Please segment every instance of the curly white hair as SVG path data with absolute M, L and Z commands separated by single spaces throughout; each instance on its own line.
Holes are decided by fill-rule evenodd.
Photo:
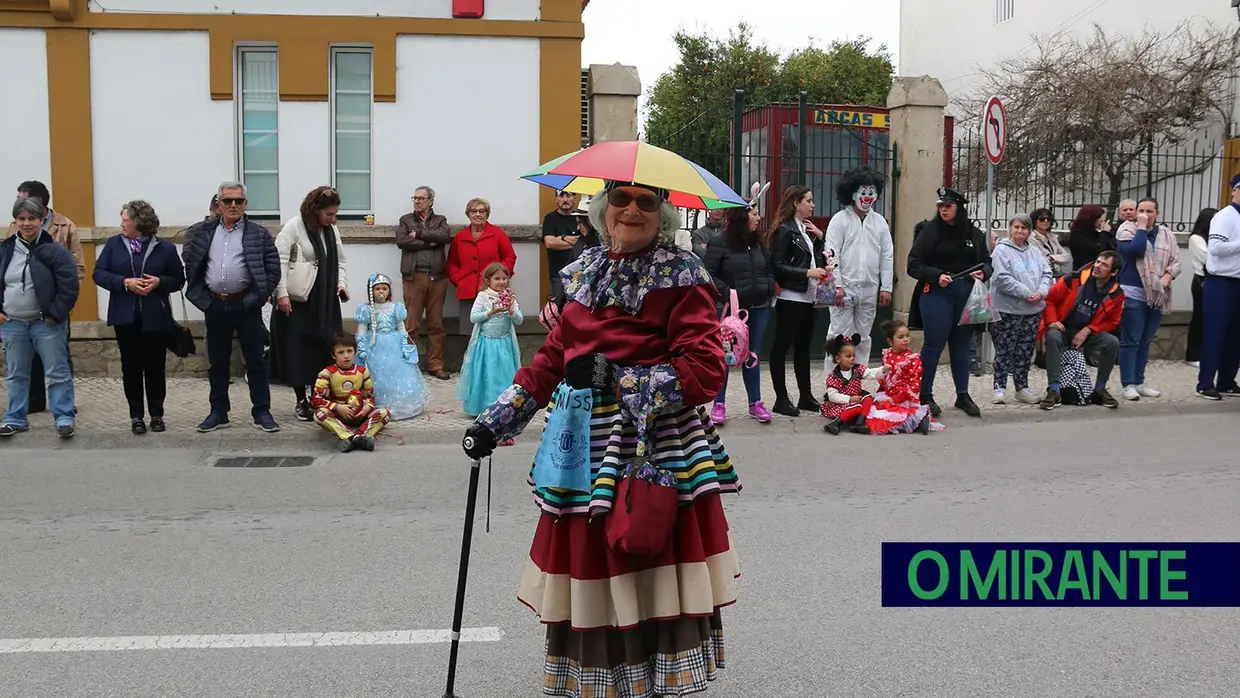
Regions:
M 603 245 L 610 247 L 610 237 L 606 228 L 607 190 L 599 190 L 591 199 L 588 208 L 589 221 L 598 232 Z M 659 233 L 660 241 L 665 244 L 674 244 L 676 231 L 681 227 L 681 217 L 677 209 L 665 200 L 659 211 Z

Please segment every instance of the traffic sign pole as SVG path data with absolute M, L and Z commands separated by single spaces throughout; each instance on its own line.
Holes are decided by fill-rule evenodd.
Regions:
M 986 197 L 985 243 L 989 248 L 992 235 L 992 227 L 994 223 L 995 173 L 996 167 L 1002 159 L 1006 144 L 1006 118 L 1004 106 L 998 97 L 991 97 L 986 104 L 982 120 L 983 134 L 983 144 L 988 162 Z M 994 346 L 988 333 L 983 335 L 979 353 L 983 362 L 993 365 L 994 355 Z

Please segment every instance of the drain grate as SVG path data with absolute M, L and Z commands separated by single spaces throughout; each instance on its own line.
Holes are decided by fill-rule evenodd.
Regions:
M 305 467 L 310 465 L 314 462 L 315 458 L 311 456 L 243 456 L 239 457 L 221 457 L 215 461 L 214 467 L 229 468 L 267 468 L 290 467 Z

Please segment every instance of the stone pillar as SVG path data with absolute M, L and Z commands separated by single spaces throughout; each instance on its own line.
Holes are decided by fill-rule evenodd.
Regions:
M 641 83 L 636 67 L 617 64 L 610 65 L 595 64 L 590 66 L 588 91 L 590 127 L 589 132 L 592 143 L 611 141 L 627 141 L 636 140 L 638 135 L 638 99 L 641 93 Z
M 887 105 L 890 111 L 890 136 L 897 149 L 897 158 L 893 168 L 899 172 L 899 192 L 893 202 L 895 271 L 897 280 L 893 306 L 897 318 L 906 320 L 915 283 L 907 274 L 907 258 L 912 243 L 914 225 L 935 213 L 936 191 L 944 183 L 944 118 L 947 95 L 938 80 L 928 76 L 895 78 L 889 94 Z

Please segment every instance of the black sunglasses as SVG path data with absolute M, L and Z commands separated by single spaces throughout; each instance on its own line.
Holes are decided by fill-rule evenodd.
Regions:
M 246 203 L 246 198 L 223 198 L 219 200 L 221 204 L 228 205 L 240 205 Z
M 640 210 L 651 213 L 658 211 L 663 202 L 662 198 L 650 193 L 637 195 L 621 189 L 613 189 L 608 192 L 607 199 L 609 204 L 618 208 L 625 208 L 635 201 Z

